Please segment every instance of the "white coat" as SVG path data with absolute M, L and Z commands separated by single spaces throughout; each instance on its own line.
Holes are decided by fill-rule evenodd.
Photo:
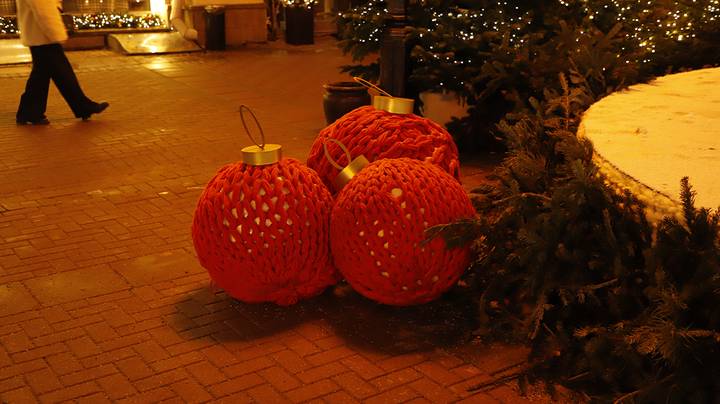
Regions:
M 67 40 L 68 36 L 59 10 L 60 2 L 56 0 L 16 0 L 17 10 L 17 20 L 20 33 L 21 42 L 27 46 L 37 46 L 63 42 Z
M 198 32 L 193 28 L 187 27 L 184 20 L 183 10 L 185 4 L 185 0 L 172 0 L 171 7 L 171 13 L 170 18 L 171 26 L 182 35 L 185 39 L 194 41 L 198 39 Z

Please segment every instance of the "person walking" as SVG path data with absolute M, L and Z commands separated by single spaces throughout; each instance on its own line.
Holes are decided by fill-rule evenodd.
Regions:
M 89 119 L 91 115 L 101 113 L 110 105 L 106 102 L 97 103 L 88 98 L 82 90 L 72 67 L 65 54 L 61 43 L 67 40 L 68 36 L 61 15 L 61 4 L 56 0 L 16 0 L 18 26 L 22 43 L 30 48 L 32 59 L 32 69 L 26 84 L 25 90 L 21 97 L 16 116 L 16 124 L 48 125 L 49 121 L 45 115 L 50 80 L 52 80 L 76 117 L 85 120 Z

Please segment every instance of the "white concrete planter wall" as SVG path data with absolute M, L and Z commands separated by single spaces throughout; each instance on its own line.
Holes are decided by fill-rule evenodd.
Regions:
M 420 99 L 423 103 L 422 110 L 423 116 L 443 126 L 451 121 L 452 117 L 460 118 L 467 115 L 468 106 L 462 102 L 456 93 L 452 92 L 437 93 L 431 92 L 424 92 L 420 94 Z

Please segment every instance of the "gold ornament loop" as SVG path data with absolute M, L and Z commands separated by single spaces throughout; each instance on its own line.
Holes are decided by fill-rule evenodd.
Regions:
M 361 155 L 351 160 L 352 156 L 346 147 L 343 143 L 335 139 L 328 138 L 323 144 L 324 152 L 326 158 L 334 168 L 341 170 L 335 179 L 334 184 L 336 191 L 340 191 L 350 180 L 366 166 L 370 163 L 365 156 Z M 327 148 L 327 141 L 330 141 L 338 145 L 345 154 L 348 162 L 348 165 L 344 167 L 335 161 L 330 155 Z
M 339 170 L 345 169 L 335 160 L 330 155 L 328 151 L 327 145 L 327 141 L 330 141 L 334 143 L 339 146 L 344 153 L 348 162 L 351 162 L 352 158 L 351 154 L 343 143 L 335 139 L 327 138 L 323 143 L 324 154 L 329 163 L 334 167 Z
M 357 76 L 354 76 L 353 79 L 356 82 L 368 88 L 373 89 L 388 97 L 392 97 L 392 95 L 384 90 L 378 86 L 370 82 L 369 81 Z
M 282 156 L 282 146 L 278 144 L 266 144 L 265 139 L 264 132 L 255 114 L 246 105 L 241 105 L 239 110 L 242 123 L 247 135 L 255 145 L 248 146 L 241 149 L 243 163 L 254 166 L 259 166 L 273 164 L 279 162 Z M 251 134 L 245 119 L 244 112 L 245 110 L 249 112 L 255 122 L 261 137 L 261 143 L 258 143 Z
M 257 118 L 250 108 L 243 104 L 244 105 L 240 105 L 239 110 L 241 121 L 248 137 L 252 140 L 251 141 L 261 149 L 265 149 L 265 139 L 264 132 Z M 244 114 L 244 110 L 248 111 L 252 117 L 259 131 L 261 138 L 261 143 L 258 143 L 252 135 L 246 123 Z

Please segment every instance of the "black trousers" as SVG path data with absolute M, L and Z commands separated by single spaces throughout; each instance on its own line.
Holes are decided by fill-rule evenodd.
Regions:
M 16 116 L 17 120 L 35 120 L 43 118 L 46 110 L 50 79 L 52 80 L 76 117 L 86 116 L 94 104 L 83 92 L 71 65 L 66 56 L 61 44 L 50 44 L 30 47 L 32 58 L 32 70 L 26 84 L 25 91 L 22 95 Z

